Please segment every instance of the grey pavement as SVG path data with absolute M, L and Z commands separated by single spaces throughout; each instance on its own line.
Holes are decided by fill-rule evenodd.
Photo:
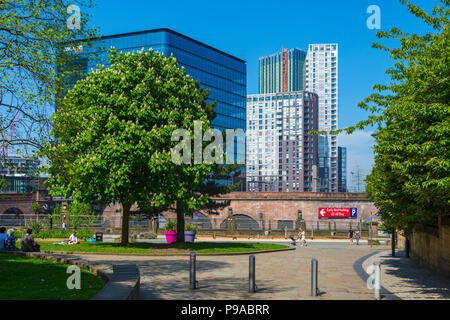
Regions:
M 432 271 L 428 267 L 421 265 L 406 257 L 404 251 L 396 252 L 396 256 L 392 257 L 390 250 L 380 252 L 368 258 L 363 264 L 365 271 L 375 261 L 379 261 L 381 265 L 381 285 L 383 288 L 381 291 L 382 299 L 422 300 L 450 300 L 450 278 Z
M 107 272 L 111 272 L 113 264 L 126 264 L 135 263 L 139 268 L 141 276 L 141 299 L 213 300 L 217 299 L 228 300 L 264 299 L 269 300 L 373 300 L 373 291 L 368 288 L 366 282 L 368 275 L 364 270 L 377 259 L 382 265 L 382 291 L 383 299 L 448 299 L 449 279 L 444 278 L 405 258 L 390 258 L 390 247 L 384 246 L 352 245 L 342 242 L 331 245 L 327 242 L 309 242 L 309 246 L 290 251 L 256 254 L 256 284 L 258 288 L 256 293 L 248 293 L 249 255 L 219 256 L 197 256 L 197 279 L 200 287 L 195 290 L 189 290 L 189 256 L 139 256 L 89 255 L 85 254 L 71 255 L 74 259 L 82 259 Z M 319 263 L 318 287 L 323 294 L 317 297 L 310 296 L 311 262 L 312 257 L 318 259 Z
M 355 271 L 354 264 L 363 257 L 377 252 L 367 246 L 351 246 L 347 244 L 335 245 L 331 247 L 324 243 L 322 245 L 316 244 L 290 251 L 256 254 L 256 284 L 258 288 L 257 293 L 248 293 L 249 255 L 221 256 L 197 256 L 197 279 L 199 283 L 199 288 L 195 290 L 189 290 L 189 256 L 174 256 L 138 256 L 90 255 L 82 254 L 74 256 L 74 258 L 85 260 L 106 271 L 111 271 L 112 264 L 131 263 L 136 263 L 140 269 L 141 277 L 141 299 L 187 299 L 191 300 L 230 299 L 268 299 L 275 300 L 316 299 L 320 300 L 337 299 L 351 300 L 360 299 L 372 299 L 372 291 L 367 288 L 366 281 Z M 319 259 L 319 290 L 325 294 L 314 298 L 310 294 L 311 258 Z

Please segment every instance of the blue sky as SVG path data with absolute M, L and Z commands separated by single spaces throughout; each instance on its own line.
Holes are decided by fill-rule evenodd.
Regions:
M 371 48 L 371 44 L 378 39 L 374 36 L 377 30 L 369 30 L 365 24 L 370 14 L 365 12 L 370 5 L 378 5 L 381 10 L 381 30 L 387 31 L 394 26 L 406 32 L 421 33 L 427 31 L 422 21 L 416 18 L 398 0 L 359 0 L 343 1 L 325 0 L 308 1 L 296 0 L 273 1 L 260 0 L 256 1 L 236 0 L 220 1 L 210 0 L 189 1 L 97 0 L 97 6 L 89 11 L 92 26 L 99 26 L 102 35 L 107 35 L 160 28 L 169 28 L 247 61 L 247 93 L 257 93 L 258 58 L 285 48 L 298 48 L 306 50 L 308 43 L 339 43 L 339 128 L 344 128 L 366 118 L 368 114 L 357 107 L 357 103 L 370 94 L 374 84 L 388 82 L 384 70 L 392 64 L 389 58 L 384 52 Z M 374 130 L 369 128 L 363 132 L 339 138 L 339 145 L 348 147 L 348 179 L 351 187 L 351 171 L 355 171 L 358 165 L 363 174 L 368 174 L 373 161 L 372 147 L 373 139 L 369 134 Z M 439 4 L 438 0 L 412 0 L 413 3 L 430 12 L 433 5 Z M 394 44 L 385 40 L 383 44 Z

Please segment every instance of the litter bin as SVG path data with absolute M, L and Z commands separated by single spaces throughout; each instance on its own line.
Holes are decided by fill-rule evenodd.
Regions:
M 103 233 L 101 232 L 96 232 L 95 234 L 95 238 L 96 242 L 102 242 L 103 240 Z

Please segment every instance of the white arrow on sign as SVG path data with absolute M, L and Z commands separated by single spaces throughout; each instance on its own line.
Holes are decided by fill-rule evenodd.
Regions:
M 325 215 L 325 209 L 321 209 L 323 210 L 320 210 L 320 215 L 323 216 Z

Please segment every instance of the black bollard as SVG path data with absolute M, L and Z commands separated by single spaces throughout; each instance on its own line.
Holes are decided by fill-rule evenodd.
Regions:
M 314 258 L 314 259 L 311 260 L 311 295 L 313 296 L 317 296 L 318 294 L 318 260 Z
M 256 292 L 255 273 L 255 257 L 254 255 L 250 255 L 249 258 L 249 292 L 252 293 Z
M 190 257 L 190 289 L 195 289 L 198 287 L 196 279 L 196 254 L 195 252 L 191 252 Z

